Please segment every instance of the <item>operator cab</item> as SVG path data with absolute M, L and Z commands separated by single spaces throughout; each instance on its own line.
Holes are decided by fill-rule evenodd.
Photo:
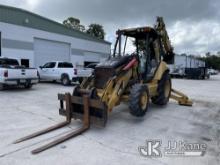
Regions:
M 118 37 L 116 41 L 113 57 L 117 57 L 126 56 L 129 54 L 132 55 L 136 55 L 139 59 L 139 72 L 142 77 L 143 81 L 149 81 L 153 78 L 155 71 L 161 60 L 160 47 L 159 41 L 158 38 L 159 38 L 157 33 L 156 30 L 150 27 L 144 27 L 140 28 L 128 29 L 122 30 L 118 30 L 117 33 Z M 130 50 L 132 46 L 133 48 L 133 52 L 126 52 L 126 50 Z M 122 44 L 124 41 L 124 47 L 122 53 Z M 128 42 L 130 39 L 131 43 Z

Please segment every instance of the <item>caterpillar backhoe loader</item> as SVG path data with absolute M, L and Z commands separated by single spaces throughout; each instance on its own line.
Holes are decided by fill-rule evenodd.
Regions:
M 171 80 L 167 64 L 174 61 L 174 53 L 162 17 L 158 17 L 155 27 L 144 27 L 120 30 L 117 31 L 117 39 L 115 44 L 113 56 L 102 62 L 97 65 L 92 76 L 84 79 L 80 86 L 75 87 L 72 94 L 68 93 L 64 94 L 58 94 L 58 98 L 60 102 L 60 107 L 59 111 L 60 115 L 66 116 L 66 121 L 15 141 L 15 144 L 46 133 L 65 126 L 71 123 L 72 118 L 82 120 L 83 126 L 78 130 L 65 135 L 54 141 L 31 152 L 34 154 L 38 153 L 84 132 L 89 129 L 90 124 L 101 126 L 105 126 L 108 118 L 108 114 L 118 105 L 122 102 L 128 102 L 130 114 L 139 117 L 144 116 L 148 109 L 150 100 L 154 104 L 162 107 L 168 103 L 169 99 L 171 98 L 177 101 L 181 105 L 186 105 L 191 106 L 192 102 L 187 96 L 176 90 L 172 89 Z M 124 55 L 127 48 L 127 39 L 132 38 L 136 47 L 135 52 L 129 55 Z M 122 42 L 125 41 L 124 48 L 122 48 Z

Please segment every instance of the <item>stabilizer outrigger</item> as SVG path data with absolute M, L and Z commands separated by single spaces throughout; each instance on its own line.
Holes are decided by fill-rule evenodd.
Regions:
M 180 104 L 178 105 L 188 106 L 192 106 L 193 104 L 192 100 L 189 99 L 188 96 L 187 96 L 181 92 L 174 89 L 172 89 L 171 92 L 170 98 L 178 102 Z

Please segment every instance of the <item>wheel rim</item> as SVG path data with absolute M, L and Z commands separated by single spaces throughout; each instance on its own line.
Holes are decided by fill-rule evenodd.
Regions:
M 168 98 L 170 94 L 170 89 L 171 91 L 170 87 L 171 88 L 170 84 L 170 80 L 167 80 L 165 84 L 165 97 Z
M 140 101 L 142 110 L 145 110 L 147 107 L 148 101 L 148 97 L 147 92 L 144 92 L 141 97 Z
M 63 84 L 66 84 L 64 85 L 68 84 L 68 79 L 66 78 L 63 79 Z

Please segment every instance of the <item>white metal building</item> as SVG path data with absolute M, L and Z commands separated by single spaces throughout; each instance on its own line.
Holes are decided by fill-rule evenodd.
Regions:
M 61 24 L 48 19 L 30 12 L 17 8 L 0 5 L 0 56 L 2 57 L 15 58 L 19 60 L 22 65 L 33 67 L 37 67 L 42 65 L 49 61 L 71 61 L 75 65 L 83 65 L 92 62 L 98 62 L 103 59 L 109 57 L 110 51 L 111 43 L 101 40 L 97 39 L 86 34 L 78 31 L 67 28 Z

